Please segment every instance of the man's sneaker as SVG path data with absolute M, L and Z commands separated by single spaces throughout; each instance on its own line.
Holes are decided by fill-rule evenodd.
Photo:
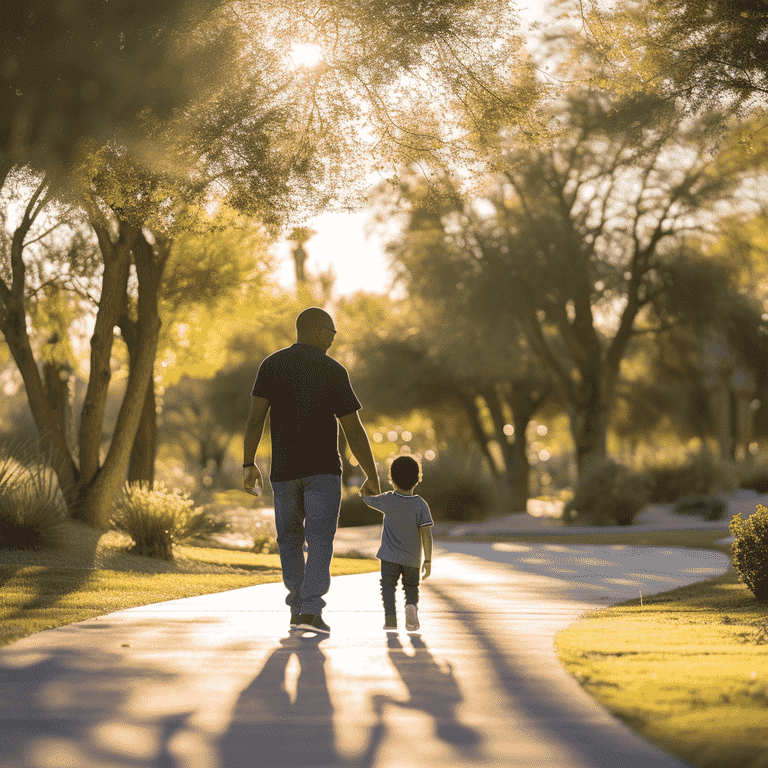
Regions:
M 417 606 L 414 604 L 408 604 L 405 606 L 406 624 L 406 630 L 410 632 L 419 630 L 420 625 L 418 615 Z
M 383 629 L 388 630 L 398 630 L 397 615 L 385 615 L 385 621 Z
M 290 629 L 295 629 L 300 622 L 300 614 L 298 613 L 291 612 L 290 625 Z
M 299 618 L 297 629 L 319 633 L 330 633 L 330 628 L 322 619 L 321 615 L 305 614 L 301 614 Z

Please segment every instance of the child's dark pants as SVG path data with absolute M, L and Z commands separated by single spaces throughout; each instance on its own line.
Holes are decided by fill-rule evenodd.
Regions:
M 385 615 L 396 615 L 395 592 L 401 574 L 406 604 L 418 605 L 420 571 L 418 567 L 407 566 L 382 560 L 381 565 L 381 591 L 384 607 Z

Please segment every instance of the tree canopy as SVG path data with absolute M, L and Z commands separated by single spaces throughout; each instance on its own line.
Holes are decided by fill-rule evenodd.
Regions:
M 602 11 L 594 0 L 579 0 L 585 28 L 607 68 L 607 80 L 633 92 L 656 90 L 661 93 L 683 98 L 692 107 L 721 108 L 724 101 L 734 102 L 746 107 L 765 107 L 768 94 L 768 4 L 763 0 L 623 0 L 610 12 Z

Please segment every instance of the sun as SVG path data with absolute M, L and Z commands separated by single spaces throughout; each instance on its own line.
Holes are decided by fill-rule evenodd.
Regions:
M 314 67 L 321 61 L 323 54 L 322 49 L 319 45 L 312 43 L 303 43 L 299 44 L 295 44 L 292 48 L 290 56 L 292 61 L 295 66 Z

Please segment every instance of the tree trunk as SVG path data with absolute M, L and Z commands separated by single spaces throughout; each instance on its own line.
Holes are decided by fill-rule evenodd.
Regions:
M 472 390 L 467 390 L 457 389 L 455 393 L 465 411 L 471 426 L 475 440 L 480 448 L 482 453 L 486 460 L 494 480 L 499 480 L 501 472 L 497 465 L 489 448 L 489 439 L 482 424 L 479 410 L 476 400 L 476 393 Z
M 0 314 L 0 327 L 22 378 L 31 412 L 41 437 L 49 442 L 55 453 L 55 469 L 60 486 L 70 512 L 76 508 L 77 490 L 79 479 L 79 473 L 69 449 L 61 420 L 51 407 L 48 395 L 33 354 L 26 328 L 26 312 L 10 301 L 12 312 L 8 312 L 9 297 L 4 296 L 4 312 Z
M 79 435 L 80 470 L 83 482 L 87 485 L 96 477 L 100 467 L 100 450 L 109 385 L 111 380 L 111 359 L 115 328 L 124 302 L 129 271 L 131 250 L 140 231 L 136 226 L 120 221 L 119 226 L 119 237 L 114 243 L 107 230 L 98 223 L 93 224 L 99 243 L 104 263 L 101 294 L 94 330 L 91 339 L 90 374 L 82 411 Z
M 512 450 L 510 471 L 511 505 L 512 511 L 527 511 L 527 502 L 530 497 L 530 464 L 528 456 L 527 428 L 534 414 L 548 394 L 550 387 L 542 383 L 539 387 L 526 383 L 513 383 L 509 399 L 513 417 L 514 435 L 515 439 L 512 445 Z
M 167 260 L 168 250 L 163 250 L 156 259 L 151 246 L 139 232 L 133 250 L 138 280 L 137 327 L 137 352 L 130 370 L 128 382 L 107 456 L 82 503 L 84 508 L 83 519 L 93 526 L 103 528 L 108 526 L 113 500 L 123 483 L 141 418 L 148 388 L 154 376 L 154 366 L 160 329 L 159 308 L 159 292 L 163 269 Z M 124 293 L 120 298 L 119 310 L 124 308 Z
M 10 286 L 0 276 L 0 327 L 23 380 L 31 412 L 40 434 L 51 446 L 55 454 L 55 471 L 69 509 L 74 508 L 80 474 L 68 446 L 61 419 L 52 406 L 33 353 L 27 329 L 26 294 L 26 267 L 23 256 L 25 238 L 37 217 L 46 205 L 48 199 L 47 182 L 44 178 L 31 197 L 25 210 L 21 222 L 12 235 L 10 251 L 11 282 Z
M 157 431 L 156 396 L 153 377 L 148 384 L 141 412 L 141 417 L 130 455 L 127 480 L 132 484 L 136 483 L 151 489 L 154 484 L 154 469 L 156 453 Z M 133 370 L 140 353 L 137 323 L 125 313 L 120 316 L 118 321 L 122 337 L 128 350 L 129 370 Z
M 151 379 L 147 388 L 138 429 L 131 451 L 128 472 L 128 482 L 141 484 L 143 486 L 151 489 L 154 484 L 157 436 L 156 394 L 153 380 Z
M 608 394 L 603 391 L 599 374 L 594 369 L 584 376 L 576 402 L 571 402 L 568 407 L 572 437 L 574 442 L 578 476 L 580 477 L 605 459 L 607 454 L 607 433 L 610 405 L 606 400 Z

